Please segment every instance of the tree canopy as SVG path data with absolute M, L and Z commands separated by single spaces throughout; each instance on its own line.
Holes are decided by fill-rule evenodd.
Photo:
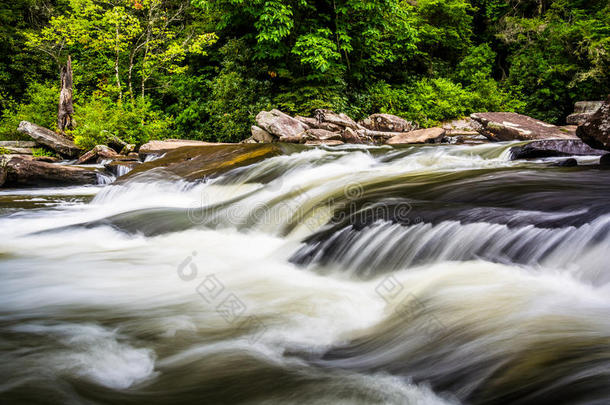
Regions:
M 0 54 L 0 78 L 1 110 L 0 137 L 14 138 L 17 120 L 28 119 L 53 127 L 60 67 L 69 54 L 73 62 L 75 87 L 76 141 L 86 147 L 102 141 L 108 133 L 139 144 L 153 137 L 177 137 L 236 142 L 247 137 L 255 114 L 263 108 L 278 108 L 290 113 L 309 114 L 316 108 L 328 108 L 360 118 L 377 111 L 397 114 L 426 126 L 479 111 L 501 110 L 516 111 L 555 123 L 562 123 L 576 100 L 601 99 L 610 91 L 610 4 L 597 0 L 115 0 L 17 0 L 0 2 Z

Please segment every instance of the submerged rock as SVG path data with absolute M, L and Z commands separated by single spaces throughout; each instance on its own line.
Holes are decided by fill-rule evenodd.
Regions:
M 589 117 L 587 121 L 578 127 L 576 132 L 577 136 L 590 146 L 599 149 L 610 150 L 610 95 L 607 99 L 596 112 Z
M 72 140 L 69 139 L 48 129 L 27 121 L 23 121 L 19 124 L 18 131 L 28 135 L 38 143 L 45 146 L 61 155 L 68 157 L 76 157 L 82 150 L 75 145 Z
M 396 135 L 387 140 L 385 144 L 392 145 L 405 144 L 428 143 L 436 143 L 440 142 L 443 138 L 445 134 L 445 130 L 442 128 L 435 127 L 431 128 L 417 130 L 403 133 Z
M 86 184 L 97 184 L 98 175 L 95 171 L 82 168 L 55 164 L 37 161 L 32 159 L 19 156 L 13 156 L 5 162 L 6 177 L 5 186 L 26 186 L 31 187 Z
M 231 169 L 252 164 L 269 157 L 279 155 L 284 153 L 280 143 L 268 143 L 266 144 L 214 144 L 185 147 L 174 150 L 168 151 L 165 156 L 159 159 L 139 165 L 121 179 L 126 180 L 148 171 L 161 170 L 166 174 L 178 176 L 187 180 L 197 180 L 219 175 Z
M 520 159 L 539 158 L 550 157 L 571 156 L 604 155 L 605 151 L 591 148 L 580 139 L 566 139 L 564 140 L 545 140 L 533 141 L 524 145 L 512 147 L 510 150 L 512 160 Z
M 103 145 L 98 145 L 83 155 L 77 160 L 76 164 L 99 163 L 103 160 L 112 159 L 118 156 L 117 152 L 111 148 L 107 146 Z
M 508 112 L 490 112 L 488 113 L 479 113 L 471 114 L 471 118 L 482 125 L 478 131 L 489 139 L 493 141 L 531 140 L 542 139 L 575 139 L 576 137 L 574 133 L 563 131 L 560 127 L 520 114 Z
M 569 159 L 562 160 L 562 161 L 556 164 L 555 165 L 555 166 L 562 167 L 573 167 L 578 166 L 578 164 L 577 160 L 573 158 L 569 158 Z

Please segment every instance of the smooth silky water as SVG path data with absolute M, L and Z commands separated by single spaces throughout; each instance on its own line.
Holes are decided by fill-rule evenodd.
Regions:
M 121 185 L 0 191 L 0 397 L 5 403 L 253 404 L 610 404 L 610 172 L 595 166 L 597 157 L 578 158 L 584 166 L 573 168 L 552 167 L 552 161 L 510 162 L 510 143 L 473 146 L 357 147 L 298 149 L 196 184 L 161 176 L 141 176 Z

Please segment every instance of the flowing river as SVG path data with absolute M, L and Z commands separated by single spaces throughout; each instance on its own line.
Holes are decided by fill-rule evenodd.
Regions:
M 552 160 L 510 161 L 509 143 L 468 146 L 300 148 L 204 181 L 188 182 L 157 174 L 143 175 L 125 183 L 85 187 L 0 190 L 0 403 L 126 404 L 609 404 L 610 396 L 610 172 L 595 165 L 599 157 L 579 157 L 579 168 L 554 167 Z

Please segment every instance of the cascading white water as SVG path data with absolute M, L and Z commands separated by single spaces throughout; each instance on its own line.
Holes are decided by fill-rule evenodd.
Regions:
M 188 403 L 425 403 L 603 403 L 610 400 L 610 291 L 605 252 L 610 246 L 609 173 L 592 168 L 553 168 L 545 161 L 510 162 L 507 144 L 471 146 L 422 146 L 399 149 L 354 147 L 307 149 L 265 160 L 201 182 L 140 177 L 123 185 L 0 192 L 0 376 L 0 397 L 17 402 L 59 402 Z

